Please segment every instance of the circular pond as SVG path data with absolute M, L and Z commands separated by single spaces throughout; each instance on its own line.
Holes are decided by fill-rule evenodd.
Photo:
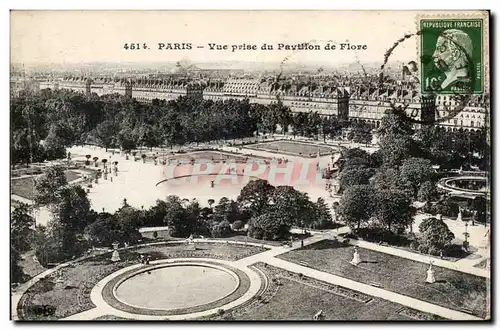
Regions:
M 139 308 L 169 310 L 188 308 L 207 304 L 221 299 L 231 294 L 238 288 L 239 282 L 237 275 L 222 267 L 203 265 L 174 265 L 170 266 L 164 266 L 146 271 L 142 271 L 125 279 L 115 287 L 115 295 L 117 299 L 128 305 Z

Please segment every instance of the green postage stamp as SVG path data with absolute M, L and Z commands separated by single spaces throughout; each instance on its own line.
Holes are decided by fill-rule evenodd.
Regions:
M 485 38 L 487 31 L 487 21 L 482 17 L 445 17 L 435 16 L 430 18 L 422 17 L 419 21 L 421 62 L 422 60 L 421 83 L 422 93 L 449 94 L 461 93 L 475 94 L 483 93 L 485 85 L 485 61 L 487 54 Z

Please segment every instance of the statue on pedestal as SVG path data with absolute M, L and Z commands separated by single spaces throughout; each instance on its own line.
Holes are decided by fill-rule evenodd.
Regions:
M 114 242 L 112 245 L 114 250 L 112 254 L 111 260 L 112 262 L 116 262 L 121 260 L 118 250 L 119 243 L 118 242 Z
M 350 263 L 354 265 L 357 265 L 362 262 L 361 261 L 358 251 L 357 246 L 355 246 L 354 249 L 354 253 L 353 258 Z
M 194 241 L 194 237 L 192 233 L 186 240 L 187 243 L 189 247 L 188 249 L 190 249 L 195 250 Z
M 432 265 L 433 263 L 431 260 L 429 267 L 428 271 L 427 269 L 427 274 L 426 283 L 431 283 L 429 284 L 435 283 L 436 279 L 435 281 L 434 270 L 432 269 Z

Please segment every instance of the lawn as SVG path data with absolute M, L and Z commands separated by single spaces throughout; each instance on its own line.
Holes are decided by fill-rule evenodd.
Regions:
M 433 284 L 425 284 L 426 272 L 430 265 L 370 250 L 359 248 L 359 253 L 363 262 L 357 266 L 350 265 L 350 261 L 353 256 L 353 247 L 331 240 L 325 240 L 300 249 L 292 251 L 278 257 L 295 263 L 305 262 L 309 267 L 354 280 L 366 284 L 377 283 L 384 289 L 446 307 L 465 312 L 481 317 L 486 317 L 487 307 L 487 291 L 490 284 L 488 279 L 440 267 L 434 267 L 437 282 Z
M 31 200 L 34 198 L 34 191 L 35 177 L 25 177 L 23 178 L 17 178 L 11 180 L 11 194 L 17 195 Z M 69 182 L 73 181 L 77 179 L 81 176 L 78 172 L 70 171 L 65 171 L 66 180 Z
M 441 319 L 436 316 L 416 311 L 404 306 L 326 283 L 310 278 L 291 273 L 272 266 L 260 263 L 255 266 L 265 273 L 270 280 L 267 290 L 263 293 L 252 303 L 242 308 L 238 308 L 222 318 L 237 320 L 312 320 L 313 315 L 322 310 L 326 320 L 413 320 Z
M 67 182 L 71 182 L 81 177 L 80 173 L 72 171 L 65 171 L 65 174 Z
M 135 248 L 119 252 L 122 260 L 116 263 L 110 262 L 110 253 L 76 263 L 69 267 L 64 268 L 59 272 L 54 273 L 30 287 L 23 296 L 18 307 L 20 319 L 25 320 L 53 320 L 63 318 L 95 307 L 90 300 L 91 289 L 103 278 L 119 269 L 136 263 L 140 254 L 149 255 L 151 260 L 180 257 L 200 257 L 230 260 L 235 260 L 264 251 L 257 247 L 210 243 L 198 243 L 191 245 L 181 243 L 177 245 L 163 245 Z M 44 316 L 37 313 L 36 307 L 46 305 L 55 307 L 55 314 Z
M 11 194 L 17 195 L 28 199 L 32 200 L 34 196 L 34 177 L 24 177 L 26 178 L 15 179 L 11 180 Z
M 124 261 L 114 264 L 110 262 L 89 262 L 78 263 L 72 267 L 66 267 L 60 272 L 63 282 L 59 283 L 55 280 L 60 276 L 54 273 L 38 282 L 28 289 L 22 297 L 18 307 L 18 314 L 21 320 L 54 320 L 66 317 L 95 307 L 90 300 L 90 293 L 93 286 L 100 280 L 115 271 L 127 265 Z M 46 305 L 55 307 L 55 314 L 45 316 L 37 313 L 37 306 L 48 306 Z
M 299 156 L 310 157 L 316 157 L 318 152 L 322 155 L 329 154 L 337 150 L 335 148 L 327 146 L 314 144 L 310 144 L 298 142 L 289 141 L 281 140 L 283 141 L 278 141 L 259 143 L 245 146 L 244 148 L 260 150 L 276 152 L 284 154 Z
M 228 241 L 233 241 L 244 242 L 262 244 L 270 245 L 275 246 L 280 246 L 284 244 L 285 243 L 289 242 L 288 240 L 284 241 L 283 241 L 261 240 L 247 236 L 248 235 L 241 234 L 243 235 L 237 235 L 225 238 L 211 238 L 215 240 Z
M 271 159 L 265 157 L 253 156 L 249 157 L 248 155 L 227 152 L 225 151 L 218 151 L 206 150 L 204 151 L 199 151 L 191 152 L 183 154 L 176 154 L 168 156 L 168 161 L 184 159 L 189 161 L 194 160 L 211 160 L 217 162 L 231 160 L 241 163 L 241 162 L 245 162 L 249 159 L 256 159 L 265 161 Z

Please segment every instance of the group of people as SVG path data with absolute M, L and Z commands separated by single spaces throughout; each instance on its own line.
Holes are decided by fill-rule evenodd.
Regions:
M 146 258 L 143 254 L 141 254 L 138 259 L 138 261 L 142 264 L 149 265 L 150 263 L 150 258 L 149 254 Z

